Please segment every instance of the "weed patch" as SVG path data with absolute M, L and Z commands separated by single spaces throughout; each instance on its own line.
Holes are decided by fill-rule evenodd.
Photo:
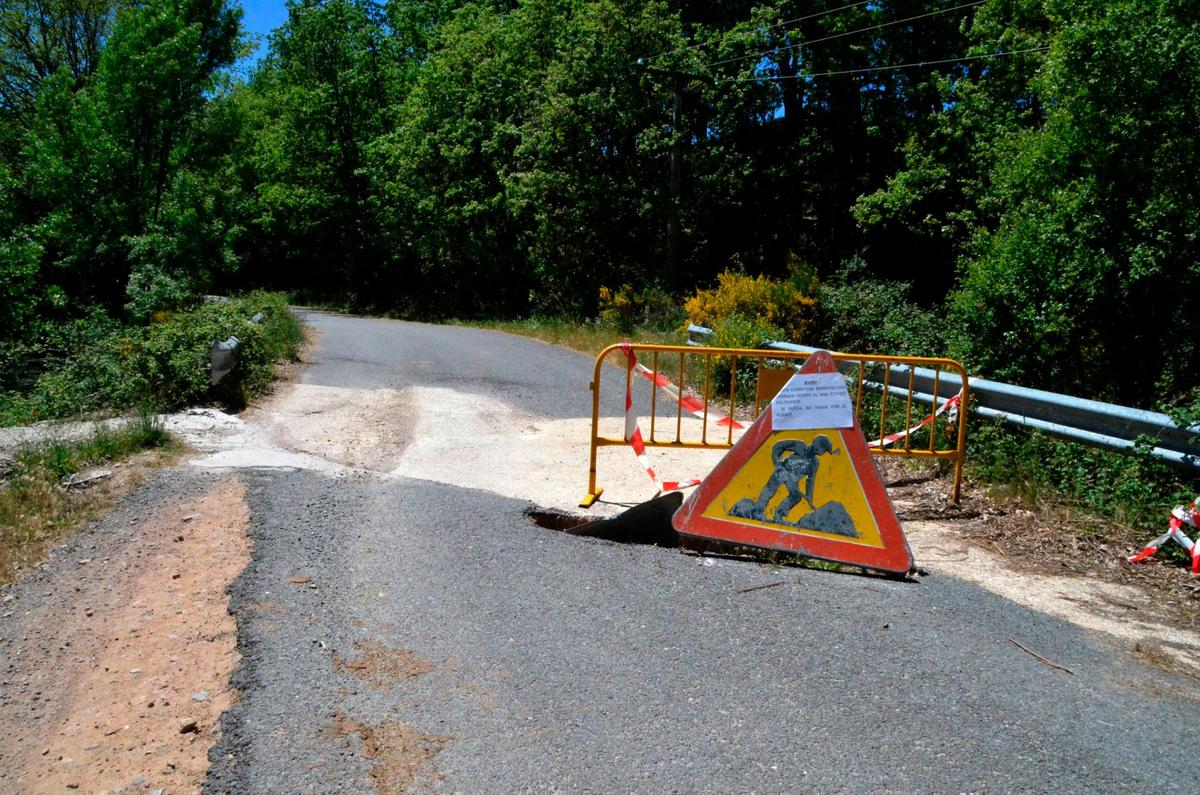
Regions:
M 1141 448 L 1125 453 L 1089 447 L 1056 439 L 1040 432 L 1008 427 L 995 423 L 986 424 L 974 418 L 974 423 L 968 431 L 968 459 L 971 477 L 1005 488 L 1014 497 L 1030 505 L 1061 503 L 1084 510 L 1153 535 L 1165 526 L 1168 511 L 1175 505 L 1188 502 L 1200 492 L 1200 479 L 1160 461 Z
M 41 559 L 49 547 L 101 513 L 118 494 L 121 488 L 133 485 L 129 477 L 113 478 L 119 482 L 80 490 L 67 488 L 68 479 L 92 467 L 119 463 L 151 449 L 169 455 L 178 448 L 155 415 L 143 413 L 116 427 L 97 426 L 89 437 L 79 441 L 50 441 L 18 451 L 0 482 L 0 584 L 8 582 Z

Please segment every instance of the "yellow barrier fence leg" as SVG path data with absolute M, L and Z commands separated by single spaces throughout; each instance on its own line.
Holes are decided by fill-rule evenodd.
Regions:
M 588 385 L 592 392 L 593 402 L 590 448 L 588 492 L 578 505 L 582 508 L 591 508 L 603 492 L 602 488 L 597 488 L 597 449 L 600 369 L 604 355 L 608 352 L 606 348 L 597 358 L 593 381 Z

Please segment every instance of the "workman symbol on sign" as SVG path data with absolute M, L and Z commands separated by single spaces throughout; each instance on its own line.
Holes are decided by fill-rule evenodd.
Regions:
M 851 537 L 859 535 L 843 505 L 832 500 L 819 507 L 814 504 L 815 483 L 820 467 L 820 456 L 827 454 L 840 455 L 840 449 L 835 449 L 828 435 L 819 434 L 809 444 L 799 439 L 785 439 L 775 443 L 771 450 L 773 470 L 756 500 L 742 499 L 728 511 L 729 515 L 772 524 L 831 533 Z M 787 517 L 802 501 L 808 504 L 809 511 L 796 522 L 789 521 Z M 767 516 L 767 507 L 783 487 L 787 494 L 779 503 L 771 516 Z
M 778 442 L 773 446 L 771 454 L 775 468 L 755 503 L 764 514 L 768 504 L 781 486 L 786 487 L 788 495 L 778 506 L 772 519 L 776 522 L 785 521 L 788 514 L 803 498 L 812 510 L 816 509 L 813 500 L 816 474 L 819 468 L 818 456 L 828 453 L 839 454 L 841 450 L 835 450 L 829 438 L 822 434 L 815 437 L 811 445 L 799 440 L 789 439 Z M 805 491 L 801 492 L 799 486 L 801 480 L 805 480 Z

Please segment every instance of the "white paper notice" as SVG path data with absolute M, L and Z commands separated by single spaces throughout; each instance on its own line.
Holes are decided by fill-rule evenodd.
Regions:
M 772 426 L 774 430 L 798 430 L 852 427 L 853 423 L 853 407 L 842 375 L 838 373 L 816 373 L 812 374 L 797 374 L 788 381 L 772 401 Z

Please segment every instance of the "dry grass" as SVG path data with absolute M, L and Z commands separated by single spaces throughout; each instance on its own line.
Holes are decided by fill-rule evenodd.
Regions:
M 0 477 L 0 585 L 12 581 L 23 571 L 39 563 L 53 545 L 103 513 L 118 497 L 140 484 L 146 471 L 176 457 L 181 449 L 152 418 L 142 417 L 118 429 L 97 428 L 90 438 L 75 442 L 48 442 L 16 452 L 8 473 Z M 66 482 L 72 476 L 100 466 L 113 467 L 112 475 L 87 487 L 67 487 Z
M 533 338 L 576 351 L 593 355 L 609 345 L 622 342 L 677 345 L 686 343 L 686 335 L 682 330 L 662 331 L 639 328 L 627 333 L 605 323 L 583 322 L 567 319 L 532 319 L 512 321 L 461 321 L 456 324 L 499 331 Z

